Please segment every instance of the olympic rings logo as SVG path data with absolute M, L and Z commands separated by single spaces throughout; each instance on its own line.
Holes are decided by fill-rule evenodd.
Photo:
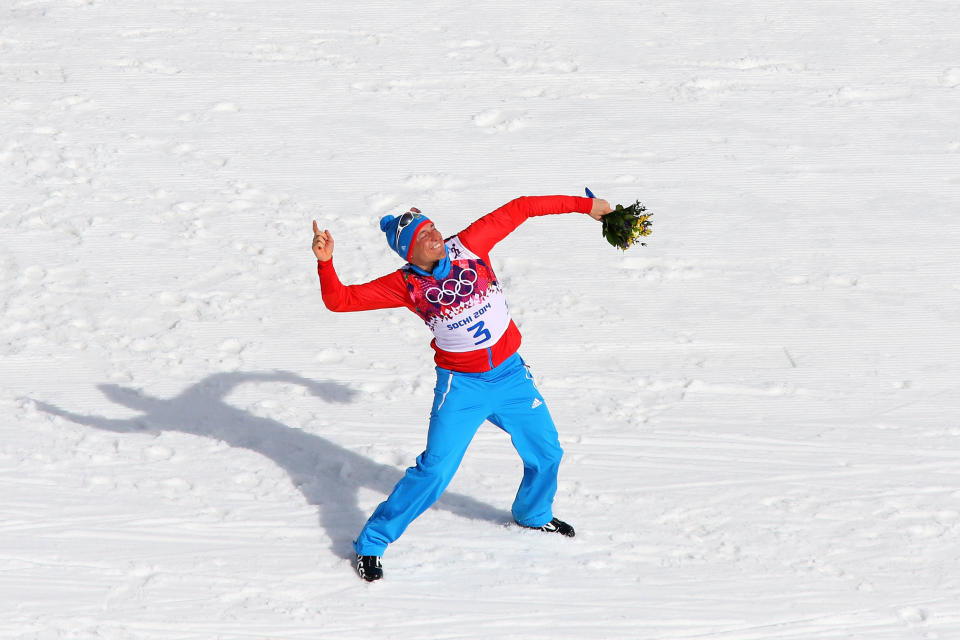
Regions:
M 474 293 L 475 285 L 478 279 L 478 274 L 474 269 L 466 268 L 459 273 L 457 279 L 447 279 L 438 287 L 432 287 L 426 290 L 425 295 L 427 301 L 433 304 L 450 305 L 465 297 L 472 295 Z

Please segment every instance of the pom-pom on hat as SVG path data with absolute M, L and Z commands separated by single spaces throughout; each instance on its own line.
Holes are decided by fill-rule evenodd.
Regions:
M 387 215 L 380 219 L 380 228 L 385 233 L 388 244 L 404 260 L 409 261 L 418 231 L 423 225 L 432 222 L 421 213 L 419 209 L 411 207 L 409 211 L 399 216 Z

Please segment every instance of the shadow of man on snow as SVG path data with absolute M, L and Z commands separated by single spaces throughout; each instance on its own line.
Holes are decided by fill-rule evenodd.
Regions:
M 76 414 L 40 401 L 34 401 L 38 409 L 80 424 L 118 433 L 159 433 L 163 431 L 175 431 L 222 440 L 233 447 L 246 448 L 268 457 L 285 470 L 309 503 L 318 507 L 320 523 L 332 541 L 331 549 L 337 556 L 353 559 L 352 539 L 358 534 L 368 515 L 361 511 L 358 504 L 358 490 L 363 487 L 388 495 L 404 472 L 395 467 L 379 463 L 342 447 L 330 440 L 233 407 L 224 400 L 234 388 L 245 383 L 277 382 L 301 385 L 313 395 L 329 403 L 351 403 L 357 392 L 339 383 L 313 381 L 289 372 L 278 371 L 259 373 L 222 373 L 212 375 L 170 399 L 155 398 L 111 383 L 97 386 L 112 402 L 140 411 L 142 415 L 123 420 Z M 489 521 L 500 524 L 513 522 L 509 512 L 495 508 L 468 496 L 447 492 L 434 506 L 470 519 Z

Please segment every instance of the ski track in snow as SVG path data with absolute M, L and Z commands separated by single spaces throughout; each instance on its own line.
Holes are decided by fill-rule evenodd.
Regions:
M 949 3 L 668 3 L 400 4 L 361 2 L 349 7 L 208 0 L 162 4 L 13 0 L 0 23 L 0 306 L 0 638 L 35 639 L 562 638 L 685 640 L 946 639 L 960 637 L 960 473 L 958 199 L 960 195 L 960 71 L 955 30 L 960 11 Z M 613 251 L 586 216 L 530 220 L 492 254 L 566 452 L 555 511 L 578 527 L 575 540 L 554 539 L 510 525 L 509 506 L 521 468 L 504 434 L 488 426 L 480 431 L 449 491 L 385 555 L 386 580 L 366 585 L 351 572 L 351 539 L 422 448 L 434 381 L 426 330 L 405 310 L 335 316 L 322 308 L 309 243 L 312 218 L 335 235 L 338 270 L 344 282 L 363 282 L 398 266 L 375 223 L 381 214 L 417 204 L 448 234 L 519 194 L 580 193 L 583 185 L 614 202 L 644 201 L 655 215 L 649 246 Z

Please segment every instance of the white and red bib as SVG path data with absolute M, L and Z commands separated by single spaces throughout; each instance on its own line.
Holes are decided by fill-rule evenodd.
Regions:
M 439 280 L 405 268 L 403 274 L 414 310 L 424 321 L 434 335 L 437 349 L 457 353 L 490 348 L 504 335 L 511 323 L 511 317 L 501 288 L 491 267 L 481 258 L 468 249 L 455 236 L 445 242 L 451 261 L 451 269 L 447 277 Z

